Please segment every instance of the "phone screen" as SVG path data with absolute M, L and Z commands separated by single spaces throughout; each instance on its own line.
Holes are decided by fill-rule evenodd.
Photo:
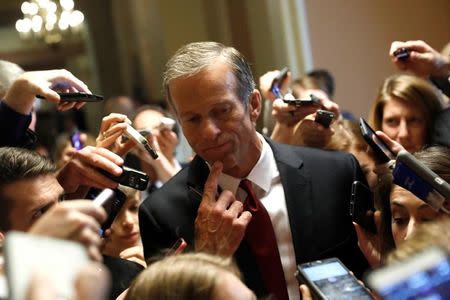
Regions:
M 304 276 L 317 287 L 326 298 L 327 299 L 372 299 L 363 286 L 357 282 L 356 278 L 349 273 L 349 271 L 338 261 L 334 260 L 329 261 L 325 261 L 322 263 L 317 264 L 315 263 L 310 266 L 305 267 L 304 265 L 301 266 Z
M 450 260 L 448 256 L 436 249 L 431 248 L 427 250 L 407 259 L 400 264 L 389 266 L 374 272 L 368 276 L 368 281 L 383 299 L 409 299 L 450 299 Z
M 75 130 L 71 136 L 71 138 L 70 136 L 72 146 L 77 150 L 81 150 L 83 148 L 83 144 L 80 138 L 80 132 L 77 130 Z

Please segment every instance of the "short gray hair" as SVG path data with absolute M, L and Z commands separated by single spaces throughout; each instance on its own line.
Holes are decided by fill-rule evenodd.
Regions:
M 14 63 L 3 60 L 0 60 L 0 95 L 4 96 L 12 84 L 16 79 L 19 76 L 24 73 L 24 70 L 18 65 Z
M 173 105 L 169 89 L 169 85 L 172 80 L 182 77 L 189 77 L 195 75 L 205 68 L 220 60 L 229 66 L 235 76 L 237 82 L 236 93 L 239 98 L 244 105 L 244 108 L 248 106 L 249 97 L 256 86 L 249 64 L 241 53 L 233 47 L 228 47 L 220 43 L 214 42 L 196 42 L 185 45 L 178 50 L 167 63 L 163 78 L 163 87 L 169 104 Z

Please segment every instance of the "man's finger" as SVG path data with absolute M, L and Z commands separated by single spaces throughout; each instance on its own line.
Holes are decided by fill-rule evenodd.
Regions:
M 217 161 L 216 161 L 211 168 L 210 172 L 207 179 L 205 183 L 203 196 L 202 201 L 215 202 L 219 177 L 222 171 L 223 166 L 221 162 Z

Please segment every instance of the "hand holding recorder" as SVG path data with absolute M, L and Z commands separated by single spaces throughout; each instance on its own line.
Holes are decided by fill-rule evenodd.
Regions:
M 401 70 L 409 71 L 420 77 L 434 76 L 438 77 L 449 76 L 450 70 L 450 58 L 442 55 L 426 43 L 423 41 L 417 40 L 419 41 L 408 41 L 404 42 L 400 41 L 394 41 L 391 45 L 389 52 L 393 63 Z
M 40 95 L 41 97 L 57 104 L 57 108 L 62 111 L 70 109 L 74 107 L 78 109 L 82 107 L 85 102 L 65 102 L 57 92 L 66 93 L 81 93 L 92 94 L 84 83 L 67 70 L 48 70 L 46 71 L 41 71 L 25 72 L 17 78 L 7 92 L 4 101 L 14 110 L 19 113 L 27 115 L 31 112 L 36 96 Z

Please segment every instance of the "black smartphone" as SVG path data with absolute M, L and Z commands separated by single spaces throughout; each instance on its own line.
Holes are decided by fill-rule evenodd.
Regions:
M 77 150 L 81 150 L 84 146 L 80 138 L 80 131 L 76 130 L 74 130 L 70 137 L 71 145 Z
M 321 106 L 321 103 L 319 98 L 312 94 L 310 95 L 310 99 L 283 99 L 283 102 L 289 104 L 298 106 L 309 105 L 317 105 Z
M 323 260 L 319 260 L 298 265 L 296 275 L 297 279 L 300 284 L 306 284 L 309 288 L 315 300 L 316 299 L 374 299 L 372 297 L 363 285 L 361 285 L 358 281 L 338 258 L 331 258 Z
M 75 92 L 73 93 L 58 93 L 60 97 L 61 101 L 70 102 L 98 102 L 103 100 L 105 98 L 101 95 L 92 94 L 81 92 Z M 45 99 L 45 97 L 40 95 L 35 96 L 38 98 Z
M 398 60 L 405 61 L 409 58 L 410 54 L 410 49 L 404 48 L 400 48 L 395 51 L 394 52 L 393 54 Z
M 442 210 L 449 213 L 450 207 L 450 184 L 443 179 L 408 152 L 403 150 L 398 153 L 395 167 L 393 173 L 393 182 L 398 185 L 408 190 L 416 196 L 427 203 L 436 210 Z
M 372 192 L 366 185 L 359 181 L 354 181 L 352 185 L 352 189 L 350 203 L 350 215 L 353 221 L 355 222 L 365 229 L 373 233 L 376 233 L 376 226 L 374 220 L 373 213 L 375 212 L 374 201 L 374 197 Z
M 320 109 L 316 112 L 315 122 L 319 123 L 320 124 L 326 128 L 329 128 L 330 125 L 335 116 L 336 115 L 332 112 Z
M 107 217 L 106 221 L 101 225 L 102 233 L 107 229 L 110 228 L 115 218 L 116 218 L 122 207 L 126 201 L 126 195 L 118 189 L 113 190 L 109 189 L 105 189 L 96 196 L 93 200 L 94 205 L 103 207 L 106 211 Z
M 372 149 L 375 155 L 376 160 L 380 163 L 385 163 L 391 160 L 395 160 L 396 156 L 391 149 L 387 146 L 385 142 L 378 138 L 375 132 L 362 117 L 359 120 L 359 124 L 361 132 L 365 140 L 369 145 Z
M 105 171 L 106 170 L 99 169 L 101 173 L 119 184 L 143 191 L 147 188 L 149 181 L 149 176 L 145 173 L 141 171 L 131 168 L 124 166 L 122 167 L 123 171 L 120 176 L 115 176 Z
M 365 280 L 372 289 L 376 291 L 381 298 L 386 300 L 409 299 L 413 300 L 418 299 L 450 299 L 450 258 L 446 252 L 439 248 L 432 247 L 407 258 L 400 263 L 390 265 L 373 271 L 368 274 Z
M 273 80 L 271 85 L 270 90 L 273 94 L 279 98 L 282 98 L 281 89 L 280 91 L 281 85 L 286 78 L 289 71 L 288 67 L 284 67 L 280 72 Z

